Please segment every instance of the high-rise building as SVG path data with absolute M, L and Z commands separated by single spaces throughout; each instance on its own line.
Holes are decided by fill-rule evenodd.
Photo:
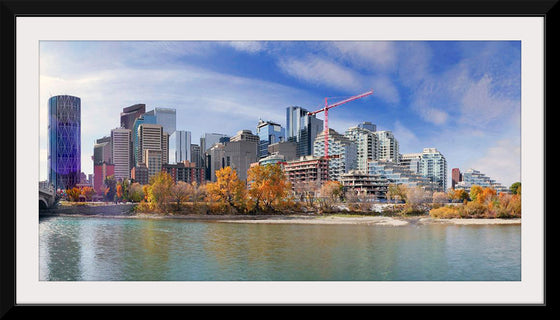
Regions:
M 268 145 L 268 153 L 271 155 L 282 155 L 286 161 L 290 161 L 298 159 L 297 154 L 297 145 L 295 142 L 285 141 L 281 141 L 283 142 L 279 142 Z
M 415 173 L 419 173 L 420 171 L 420 165 L 422 157 L 422 153 L 409 153 L 407 154 L 401 154 L 400 157 L 399 164 L 404 167 Z
M 285 129 L 281 127 L 281 125 L 271 121 L 267 121 L 259 120 L 257 127 L 256 133 L 259 138 L 258 151 L 258 157 L 263 158 L 269 155 L 268 149 L 268 145 L 284 141 L 285 137 Z
M 138 130 L 138 147 L 139 151 L 138 156 L 137 163 L 143 163 L 147 165 L 145 157 L 145 150 L 157 150 L 161 151 L 161 161 L 166 164 L 169 156 L 165 154 L 168 152 L 168 137 L 166 140 L 166 134 L 164 134 L 162 125 L 156 124 L 148 124 L 144 123 L 139 125 Z
M 246 130 L 241 130 L 236 133 L 237 134 L 233 136 L 228 140 L 231 141 L 251 141 L 257 143 L 259 142 L 259 136 L 252 133 L 252 131 L 250 130 L 244 129 Z
M 154 176 L 159 172 L 162 171 L 162 167 L 164 163 L 163 160 L 163 153 L 161 149 L 147 149 L 143 149 L 143 157 L 145 165 L 148 169 L 148 180 Z
M 297 144 L 297 156 L 313 155 L 313 144 L 318 134 L 324 131 L 323 126 L 323 121 L 315 117 L 315 115 L 308 115 L 309 111 L 298 106 L 289 106 L 286 111 L 286 140 L 296 142 Z
M 257 162 L 257 142 L 249 140 L 241 140 L 239 141 L 230 141 L 225 144 L 224 154 L 225 158 L 225 162 L 228 162 L 232 169 L 236 170 L 238 176 L 240 180 L 247 180 L 247 170 L 250 168 L 251 164 Z
M 424 148 L 422 153 L 422 157 L 420 161 L 420 169 L 419 173 L 430 180 L 434 185 L 436 189 L 432 191 L 446 191 L 447 185 L 447 163 L 445 157 L 435 148 Z
M 176 110 L 171 108 L 156 108 L 146 113 L 147 114 L 155 117 L 157 123 L 163 127 L 163 132 L 169 133 L 169 135 L 173 134 L 176 130 Z
M 399 158 L 399 145 L 397 140 L 391 131 L 376 131 L 375 133 L 377 136 L 378 142 L 377 155 L 374 159 L 381 160 L 385 160 L 392 161 L 398 164 Z
M 329 179 L 339 181 L 341 174 L 346 173 L 357 168 L 357 148 L 355 143 L 345 136 L 340 134 L 333 129 L 329 129 L 328 141 L 329 169 Z M 313 156 L 317 157 L 325 157 L 325 141 L 324 132 L 321 132 L 315 139 Z
M 251 164 L 257 162 L 257 155 L 256 151 L 257 142 L 248 140 L 239 140 L 233 141 L 215 144 L 207 153 L 207 157 L 208 173 L 206 178 L 212 181 L 216 181 L 216 177 L 215 172 L 220 169 L 228 166 L 235 170 L 239 179 L 242 180 L 247 180 L 247 170 L 250 168 Z
M 170 164 L 180 163 L 184 161 L 192 161 L 191 148 L 191 132 L 189 131 L 177 130 L 169 136 L 169 152 Z
M 366 123 L 364 122 L 357 126 L 346 129 L 345 136 L 356 144 L 357 150 L 357 169 L 362 173 L 366 173 L 368 169 L 367 166 L 367 162 L 371 160 L 375 160 L 376 158 L 378 144 L 377 135 L 374 134 L 375 128 L 371 123 Z M 369 130 L 373 129 L 374 131 Z M 370 125 L 363 125 L 368 124 Z
M 81 164 L 81 99 L 78 97 L 67 95 L 52 96 L 48 101 L 48 133 L 49 137 L 48 158 L 47 162 L 48 168 L 48 181 L 57 189 L 67 189 L 72 188 L 80 182 Z
M 204 167 L 204 159 L 202 155 L 200 146 L 196 144 L 191 144 L 191 162 L 195 163 L 195 166 L 198 167 Z
M 124 179 L 130 179 L 130 173 L 131 167 L 130 165 L 131 149 L 130 145 L 131 141 L 131 130 L 123 128 L 118 128 L 111 130 L 112 156 L 115 167 L 115 180 Z
M 96 140 L 96 144 L 94 146 L 94 152 L 93 159 L 94 165 L 98 165 L 104 162 L 112 165 L 112 145 L 110 136 L 106 136 Z
M 139 138 L 138 134 L 140 125 L 145 124 L 156 124 L 156 117 L 152 114 L 143 114 L 137 118 L 134 122 L 132 132 L 132 163 L 131 167 L 137 166 L 141 161 L 139 161 L 142 157 L 142 152 L 140 147 Z
M 134 121 L 143 114 L 145 113 L 145 104 L 136 104 L 125 108 L 123 108 L 123 112 L 121 112 L 120 117 L 121 122 L 120 127 L 131 130 L 133 129 Z
M 228 135 L 217 133 L 204 133 L 203 137 L 200 138 L 200 143 L 201 153 L 203 153 L 209 150 L 214 144 L 219 143 L 221 138 L 226 138 L 229 136 Z
M 366 129 L 372 132 L 375 132 L 376 130 L 376 125 L 366 121 L 359 124 L 357 126 L 362 129 Z

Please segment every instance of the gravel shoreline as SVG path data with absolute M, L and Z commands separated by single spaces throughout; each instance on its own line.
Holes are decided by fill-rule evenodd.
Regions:
M 398 226 L 430 224 L 478 225 L 497 225 L 506 224 L 510 225 L 521 224 L 521 219 L 436 219 L 428 217 L 397 217 L 375 216 L 350 216 L 346 217 L 339 215 L 231 215 L 167 215 L 140 213 L 130 215 L 100 214 L 61 214 L 53 213 L 46 216 L 77 216 L 82 217 L 115 218 L 150 219 L 176 219 L 196 221 L 208 221 L 228 223 L 236 223 L 295 224 L 330 224 L 363 225 Z

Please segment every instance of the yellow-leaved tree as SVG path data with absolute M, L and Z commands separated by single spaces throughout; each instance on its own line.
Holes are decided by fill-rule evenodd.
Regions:
M 251 167 L 247 172 L 248 176 L 247 180 L 249 188 L 248 193 L 252 201 L 254 201 L 254 207 L 255 211 L 274 211 L 274 204 L 276 204 L 285 198 L 291 189 L 290 183 L 286 178 L 280 164 L 269 164 L 267 165 L 259 165 Z
M 212 201 L 217 201 L 226 204 L 230 209 L 234 209 L 237 213 L 244 212 L 246 208 L 246 187 L 244 182 L 239 179 L 236 171 L 229 166 L 228 166 L 216 171 L 216 182 L 208 183 L 206 185 L 206 190 L 208 197 L 210 197 Z
M 165 213 L 169 210 L 168 205 L 170 200 L 171 190 L 175 184 L 171 175 L 164 171 L 161 171 L 151 178 L 150 185 L 147 189 L 147 198 L 149 203 L 153 205 L 160 210 Z

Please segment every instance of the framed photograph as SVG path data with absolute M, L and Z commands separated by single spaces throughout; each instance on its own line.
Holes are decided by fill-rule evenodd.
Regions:
M 548 68 L 555 2 L 515 2 L 515 7 L 500 3 L 420 2 L 404 9 L 401 1 L 371 2 L 350 7 L 344 3 L 329 3 L 309 9 L 285 3 L 279 12 L 261 3 L 240 3 L 214 7 L 211 2 L 113 4 L 101 8 L 96 4 L 55 3 L 35 8 L 3 1 L 2 37 L 13 41 L 13 56 L 3 55 L 3 71 L 13 65 L 14 73 L 4 72 L 2 94 L 4 104 L 14 109 L 14 212 L 2 216 L 2 313 L 37 305 L 73 306 L 204 305 L 546 305 L 545 230 L 545 154 L 546 72 Z

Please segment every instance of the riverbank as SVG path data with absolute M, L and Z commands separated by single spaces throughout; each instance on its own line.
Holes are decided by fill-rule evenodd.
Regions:
M 175 219 L 195 221 L 205 221 L 227 223 L 250 223 L 254 224 L 258 223 L 271 224 L 335 224 L 358 225 L 398 226 L 432 224 L 478 225 L 484 225 L 521 224 L 521 219 L 438 219 L 427 216 L 406 216 L 400 217 L 357 215 L 332 214 L 318 215 L 302 214 L 280 215 L 200 215 L 196 214 L 186 215 L 166 215 L 154 213 L 136 213 L 126 214 L 104 213 L 90 214 L 62 212 L 53 212 L 41 216 L 63 216 L 86 217 L 109 218 L 146 219 Z

